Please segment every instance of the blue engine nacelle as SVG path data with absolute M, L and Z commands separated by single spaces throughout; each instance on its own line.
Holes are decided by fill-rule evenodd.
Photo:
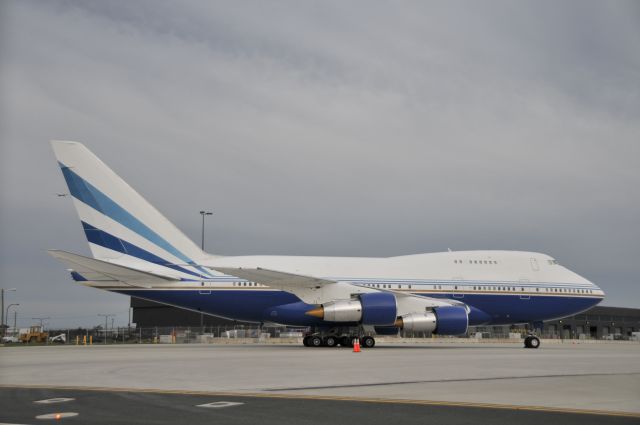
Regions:
M 363 312 L 361 322 L 366 325 L 393 325 L 397 317 L 397 308 L 396 299 L 394 295 L 390 293 L 384 293 L 367 293 L 360 296 L 360 300 Z
M 461 306 L 445 306 L 435 308 L 434 310 L 436 318 L 436 328 L 434 332 L 435 333 L 443 335 L 459 335 L 467 333 L 468 323 L 468 314 L 466 309 Z

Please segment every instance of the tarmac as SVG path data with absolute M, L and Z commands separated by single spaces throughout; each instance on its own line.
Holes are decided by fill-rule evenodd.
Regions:
M 78 409 L 98 413 L 116 399 L 119 413 L 136 414 L 155 406 L 157 413 L 169 409 L 158 418 L 166 420 L 173 411 L 195 416 L 189 423 L 199 423 L 199 415 L 227 415 L 196 407 L 201 402 L 246 400 L 222 410 L 233 412 L 233 423 L 249 423 L 259 405 L 264 414 L 260 422 L 270 423 L 269 409 L 290 413 L 289 419 L 302 423 L 315 423 L 323 409 L 329 409 L 345 419 L 358 414 L 371 416 L 366 423 L 375 423 L 383 417 L 390 421 L 395 412 L 404 412 L 402 422 L 417 423 L 425 414 L 442 416 L 442 423 L 467 423 L 472 418 L 483 418 L 494 423 L 525 423 L 562 417 L 567 424 L 579 416 L 581 423 L 640 423 L 640 343 L 611 343 L 602 344 L 546 344 L 536 351 L 513 344 L 383 344 L 357 354 L 346 348 L 309 348 L 293 345 L 226 345 L 208 344 L 15 347 L 0 347 L 0 422 L 33 423 L 36 413 L 52 408 L 33 405 L 38 398 L 72 397 Z M 148 423 L 160 423 L 151 416 L 146 416 Z M 129 418 L 131 422 L 142 423 L 146 421 Z M 71 417 L 63 420 L 71 422 L 79 419 Z

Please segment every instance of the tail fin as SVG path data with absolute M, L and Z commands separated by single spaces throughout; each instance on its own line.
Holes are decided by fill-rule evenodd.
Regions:
M 201 278 L 212 276 L 208 270 L 198 265 L 198 261 L 206 257 L 206 254 L 148 202 L 81 143 L 68 141 L 52 141 L 51 143 L 81 221 L 94 258 L 147 270 L 152 268 L 161 272 L 173 270 L 172 275 L 181 277 L 194 276 Z

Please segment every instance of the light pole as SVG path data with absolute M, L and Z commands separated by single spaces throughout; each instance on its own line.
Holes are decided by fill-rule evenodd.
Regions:
M 3 288 L 0 288 L 0 300 L 1 298 L 0 305 L 0 313 L 2 317 L 1 316 L 0 325 L 0 333 L 4 336 L 5 322 L 5 318 L 4 299 L 4 295 L 5 291 L 9 292 L 12 291 L 16 291 L 16 288 L 11 288 L 7 289 Z
M 14 306 L 18 306 L 21 304 L 17 303 L 12 303 L 7 306 L 5 316 L 7 320 L 8 323 L 9 319 L 9 311 L 10 307 Z M 16 319 L 15 310 L 14 313 L 14 334 L 16 331 Z
M 213 213 L 209 211 L 201 210 L 200 213 L 202 217 L 201 241 L 201 248 L 203 252 L 204 250 L 205 227 L 205 216 L 212 215 Z M 202 332 L 204 318 L 204 314 L 201 312 L 200 320 L 200 324 L 201 330 Z
M 114 314 L 99 314 L 97 315 L 105 318 L 104 343 L 106 345 L 107 338 L 108 320 L 109 317 L 113 317 L 116 315 Z
M 205 211 L 203 209 L 200 213 L 202 217 L 202 223 L 201 242 L 201 248 L 204 252 L 204 238 L 205 232 L 204 234 L 205 224 L 205 216 L 210 215 L 214 214 L 213 213 L 209 211 Z

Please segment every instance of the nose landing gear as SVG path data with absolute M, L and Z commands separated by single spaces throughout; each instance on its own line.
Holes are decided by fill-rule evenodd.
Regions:
M 540 347 L 540 342 L 539 338 L 534 335 L 528 335 L 524 340 L 524 344 L 525 348 L 532 348 L 536 349 Z

